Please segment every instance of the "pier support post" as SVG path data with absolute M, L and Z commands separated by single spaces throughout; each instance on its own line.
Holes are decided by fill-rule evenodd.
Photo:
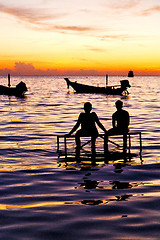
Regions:
M 59 136 L 57 136 L 57 152 L 59 152 Z
M 104 154 L 106 158 L 108 154 L 108 135 L 106 133 L 104 136 Z
M 67 145 L 66 136 L 64 136 L 64 142 L 65 152 L 65 156 L 67 159 Z
M 142 139 L 141 132 L 139 132 L 140 138 L 140 156 L 142 152 Z
M 130 155 L 131 143 L 131 137 L 129 133 L 129 153 Z

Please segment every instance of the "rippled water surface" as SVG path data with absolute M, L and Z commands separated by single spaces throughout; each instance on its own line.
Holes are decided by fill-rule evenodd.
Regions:
M 131 85 L 129 97 L 109 96 L 98 94 L 74 94 L 72 90 L 68 92 L 66 84 L 62 77 L 49 76 L 39 77 L 12 77 L 11 82 L 14 86 L 21 80 L 25 82 L 28 88 L 25 99 L 19 99 L 15 97 L 0 96 L 1 103 L 0 107 L 1 119 L 0 128 L 1 132 L 0 143 L 0 239 L 6 240 L 19 239 L 60 239 L 69 240 L 94 239 L 98 240 L 105 239 L 159 239 L 160 229 L 160 142 L 160 126 L 159 122 L 160 110 L 160 77 L 136 77 L 129 79 Z M 137 154 L 129 161 L 122 159 L 106 163 L 101 159 L 94 164 L 86 158 L 78 163 L 72 157 L 66 161 L 63 157 L 58 157 L 56 146 L 56 135 L 67 133 L 73 126 L 79 114 L 83 109 L 84 102 L 90 101 L 104 126 L 108 129 L 111 127 L 111 117 L 115 109 L 114 102 L 119 99 L 123 100 L 124 108 L 129 112 L 131 117 L 130 130 L 137 131 L 142 131 L 143 148 L 142 159 Z M 104 86 L 106 77 L 71 77 L 72 81 Z M 135 135 L 132 139 L 132 153 L 139 154 L 139 140 Z M 109 84 L 114 85 L 119 84 L 119 81 L 127 77 L 109 77 Z M 74 151 L 74 141 L 70 143 L 68 151 Z M 97 140 L 97 150 L 101 151 L 102 143 Z M 1 84 L 7 85 L 6 78 L 0 77 Z

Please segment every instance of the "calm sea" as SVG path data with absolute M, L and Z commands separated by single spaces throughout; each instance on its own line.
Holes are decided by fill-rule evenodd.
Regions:
M 50 76 L 32 77 L 11 77 L 11 83 L 14 87 L 21 80 L 25 82 L 28 88 L 25 99 L 19 99 L 15 97 L 0 96 L 1 103 L 0 108 L 0 129 L 1 133 L 0 140 L 0 239 L 4 240 L 53 239 L 73 240 L 131 239 L 159 239 L 160 231 L 160 128 L 159 120 L 160 116 L 160 77 L 151 76 L 129 78 L 131 86 L 129 97 L 109 96 L 98 94 L 74 94 L 71 88 L 69 94 L 63 77 Z M 131 118 L 130 129 L 134 131 L 142 131 L 143 149 L 141 160 L 138 154 L 126 163 L 121 159 L 107 164 L 102 161 L 93 164 L 87 161 L 78 162 L 74 161 L 63 161 L 63 158 L 59 158 L 56 149 L 56 135 L 67 133 L 73 126 L 83 108 L 84 102 L 90 101 L 104 126 L 108 129 L 111 127 L 111 115 L 116 110 L 114 104 L 117 99 L 123 100 L 125 110 L 129 111 Z M 71 77 L 70 80 L 101 86 L 105 86 L 105 77 L 91 76 L 93 77 Z M 118 85 L 120 80 L 128 78 L 125 77 L 109 77 L 109 85 Z M 132 140 L 132 151 L 137 154 L 140 148 L 136 136 Z M 0 76 L 0 84 L 7 84 L 7 78 Z M 97 141 L 97 149 L 101 148 L 101 143 Z M 74 143 L 68 149 L 74 148 Z

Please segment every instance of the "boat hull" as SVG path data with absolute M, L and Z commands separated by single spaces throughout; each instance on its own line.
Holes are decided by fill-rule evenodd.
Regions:
M 1 85 L 0 86 L 0 95 L 6 95 L 11 96 L 24 97 L 24 94 L 27 90 L 26 84 L 24 82 L 20 82 L 16 87 L 8 87 Z
M 98 93 L 110 95 L 122 95 L 122 94 L 126 89 L 127 91 L 127 88 L 123 89 L 122 87 L 109 86 L 105 87 L 99 87 L 93 86 L 82 84 L 76 82 L 72 82 L 67 78 L 65 78 L 65 79 L 67 83 L 68 89 L 70 85 L 76 92 L 77 93 Z

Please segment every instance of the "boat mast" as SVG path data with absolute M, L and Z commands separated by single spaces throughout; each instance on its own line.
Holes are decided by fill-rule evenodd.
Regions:
M 10 74 L 8 74 L 8 87 L 10 87 L 11 86 L 10 81 Z
M 106 74 L 106 88 L 108 84 L 108 74 Z

